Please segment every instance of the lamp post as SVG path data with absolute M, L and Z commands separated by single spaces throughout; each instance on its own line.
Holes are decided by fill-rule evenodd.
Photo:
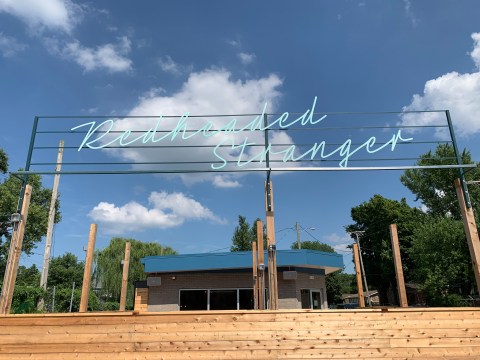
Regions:
M 352 233 L 355 235 L 356 241 L 358 247 L 359 253 L 360 262 L 363 278 L 365 285 L 365 290 L 366 288 L 368 306 L 372 307 L 371 306 L 371 304 L 369 296 L 369 291 L 364 268 L 362 254 L 359 239 L 359 235 L 363 234 L 366 232 L 364 231 L 353 231 Z

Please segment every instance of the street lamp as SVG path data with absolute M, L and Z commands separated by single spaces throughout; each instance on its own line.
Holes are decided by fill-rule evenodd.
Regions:
M 354 234 L 356 239 L 357 247 L 358 245 L 359 254 L 361 269 L 366 290 L 367 296 L 367 301 L 369 306 L 371 307 L 371 304 L 369 296 L 369 291 L 364 268 L 362 254 L 359 239 L 359 235 L 363 235 L 366 231 L 352 231 L 354 232 L 350 232 L 350 234 Z

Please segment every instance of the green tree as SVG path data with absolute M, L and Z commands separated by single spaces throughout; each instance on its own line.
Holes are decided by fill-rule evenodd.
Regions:
M 16 285 L 27 286 L 39 286 L 40 280 L 40 272 L 38 268 L 37 268 L 35 264 L 32 265 L 32 266 L 28 268 L 22 265 L 20 265 L 17 271 Z
M 32 193 L 26 228 L 23 243 L 23 252 L 29 255 L 47 232 L 48 216 L 52 191 L 43 187 L 40 175 L 29 175 L 28 182 L 32 187 Z M 16 177 L 10 176 L 0 184 L 0 277 L 3 278 L 9 246 L 12 227 L 8 220 L 11 214 L 16 213 L 22 181 Z M 59 202 L 57 202 L 57 209 L 55 219 L 56 224 L 60 221 Z M 3 161 L 0 153 L 0 163 Z
M 417 227 L 414 233 L 414 238 L 410 252 L 415 268 L 414 275 L 414 280 L 423 286 L 428 306 L 453 306 L 463 305 L 458 299 L 469 294 L 474 287 L 474 276 L 462 222 L 451 218 L 432 218 Z
M 39 287 L 40 277 L 40 273 L 35 264 L 28 268 L 22 265 L 20 265 L 18 269 L 11 309 L 11 313 L 30 313 L 37 312 L 36 304 L 46 293 Z
M 323 243 L 317 240 L 313 241 L 306 240 L 308 241 L 301 241 L 301 249 L 307 249 L 320 251 L 325 252 L 333 253 L 336 251 L 330 245 Z M 298 249 L 298 244 L 299 243 L 295 242 L 291 244 L 291 249 Z
M 236 226 L 232 239 L 232 245 L 230 249 L 231 252 L 244 251 L 252 251 L 252 241 L 257 240 L 257 222 L 262 220 L 258 217 L 253 223 L 251 227 L 245 217 L 239 214 L 238 222 L 238 226 Z M 263 241 L 264 249 L 267 250 L 267 245 L 266 228 L 264 223 L 263 228 Z
M 100 292 L 101 298 L 108 301 L 119 301 L 121 292 L 122 272 L 122 267 L 121 262 L 124 258 L 125 244 L 129 240 L 131 245 L 127 297 L 127 307 L 133 307 L 133 282 L 145 279 L 145 274 L 140 259 L 147 256 L 160 255 L 171 255 L 178 254 L 172 248 L 163 246 L 157 243 L 151 242 L 147 243 L 132 239 L 118 238 L 112 238 L 108 246 L 99 252 L 96 257 L 96 267 L 94 277 L 97 284 L 101 289 Z
M 71 289 L 73 281 L 78 288 L 83 283 L 84 267 L 84 263 L 78 260 L 78 259 L 74 254 L 67 252 L 64 255 L 52 258 L 50 264 L 47 286 L 51 288 L 54 286 L 64 288 Z
M 437 216 L 452 216 L 457 219 L 460 219 L 460 213 L 454 185 L 454 181 L 458 176 L 458 169 L 443 169 L 439 170 L 425 169 L 409 169 L 401 176 L 400 180 L 412 193 L 416 195 L 416 200 L 421 200 L 426 207 L 428 213 Z M 434 152 L 430 151 L 420 156 L 417 165 L 421 166 L 444 165 L 455 164 L 455 156 L 453 147 L 449 144 L 442 144 L 438 146 Z M 480 212 L 480 187 L 476 186 L 469 186 L 472 203 L 476 212 Z M 480 180 L 480 167 L 476 168 L 465 172 L 465 176 L 466 180 Z M 461 155 L 463 164 L 473 164 L 469 150 L 464 150 Z
M 414 230 L 424 219 L 426 215 L 419 209 L 408 206 L 405 199 L 398 201 L 385 198 L 379 195 L 374 195 L 370 200 L 351 209 L 351 215 L 356 224 L 347 226 L 347 231 L 365 231 L 360 239 L 363 261 L 367 280 L 369 287 L 378 289 L 381 304 L 398 302 L 394 299 L 389 299 L 387 295 L 389 289 L 396 290 L 396 280 L 393 263 L 389 225 L 393 223 L 397 224 L 404 275 L 407 282 L 412 278 L 412 262 L 409 255 Z
M 2 173 L 6 173 L 8 170 L 8 158 L 5 152 L 0 147 L 0 172 Z
M 244 251 L 252 251 L 252 242 L 254 239 L 254 237 L 252 229 L 244 216 L 239 215 L 238 220 L 238 226 L 235 227 L 234 233 L 232 239 L 232 245 L 230 249 L 231 252 Z M 255 226 L 252 227 L 255 229 Z

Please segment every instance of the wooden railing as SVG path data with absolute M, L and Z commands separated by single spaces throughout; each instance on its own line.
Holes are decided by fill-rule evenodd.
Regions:
M 380 309 L 313 311 L 301 310 L 141 313 L 103 313 L 28 315 L 12 315 L 0 318 L 0 359 L 103 359 L 258 359 L 403 359 L 408 358 L 429 359 L 480 359 L 480 308 L 444 309 L 423 309 Z

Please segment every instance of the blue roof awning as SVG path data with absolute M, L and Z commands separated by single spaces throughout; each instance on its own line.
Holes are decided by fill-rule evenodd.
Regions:
M 140 259 L 146 273 L 160 273 L 183 272 L 205 271 L 236 270 L 247 269 L 252 267 L 252 255 L 251 251 L 240 252 L 206 253 L 194 254 L 159 256 L 150 256 Z M 343 268 L 343 256 L 339 254 L 302 249 L 303 250 L 277 250 L 277 267 L 290 267 L 310 269 L 323 269 L 327 274 Z M 265 266 L 268 267 L 267 252 L 265 252 Z

